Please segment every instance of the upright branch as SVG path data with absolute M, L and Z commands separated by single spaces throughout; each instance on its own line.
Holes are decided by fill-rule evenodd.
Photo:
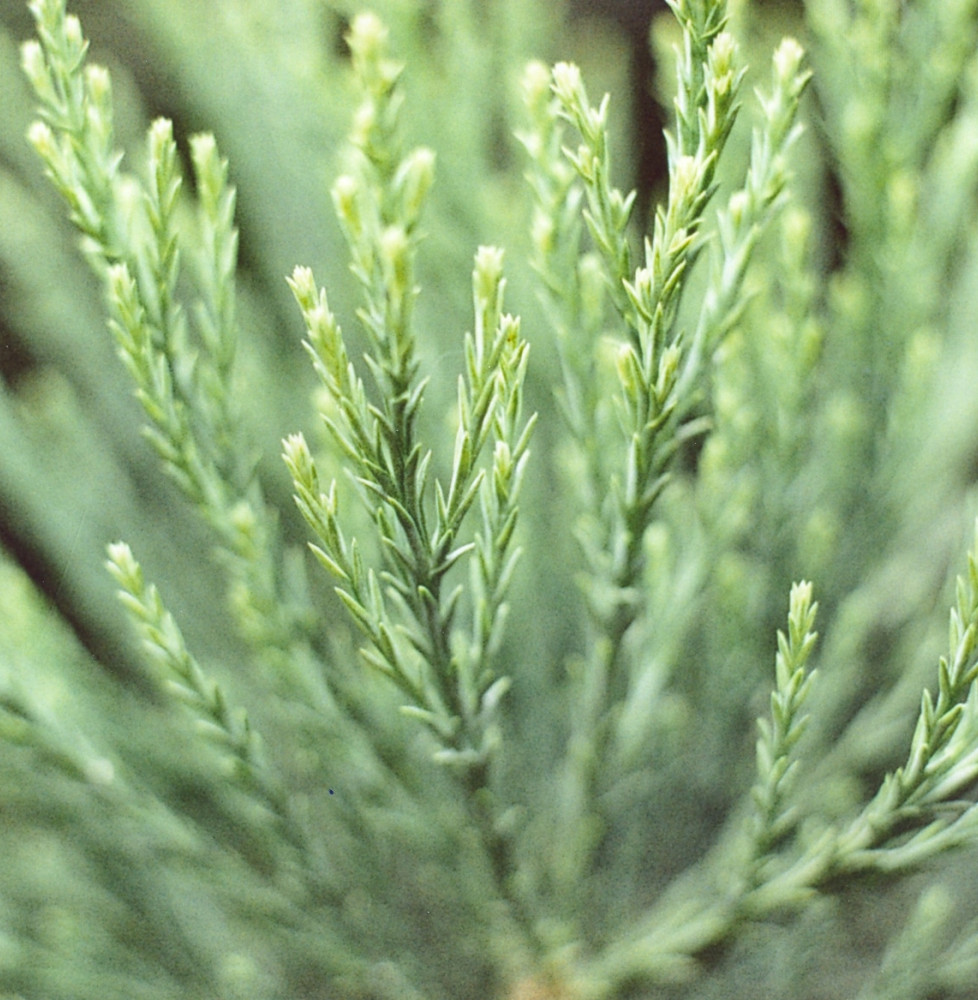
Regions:
M 685 275 L 700 249 L 705 208 L 713 192 L 717 162 L 737 112 L 737 94 L 742 75 L 732 37 L 722 32 L 722 5 L 710 5 L 711 15 L 700 17 L 685 4 L 675 5 L 684 29 L 684 48 L 680 53 L 676 135 L 670 137 L 670 183 L 667 203 L 656 210 L 651 238 L 645 240 L 645 263 L 633 271 L 627 229 L 633 199 L 613 187 L 607 131 L 607 98 L 596 108 L 590 104 L 577 68 L 563 63 L 554 68 L 552 85 L 558 114 L 577 131 L 581 141 L 577 151 L 566 149 L 566 158 L 579 177 L 587 207 L 583 214 L 602 263 L 606 285 L 624 336 L 615 355 L 617 413 L 624 436 L 624 465 L 612 473 L 602 508 L 589 513 L 584 534 L 585 551 L 598 586 L 591 587 L 591 609 L 595 619 L 608 683 L 621 694 L 618 661 L 622 638 L 639 613 L 634 594 L 643 566 L 643 539 L 679 443 L 699 427 L 683 422 L 690 405 L 681 406 L 676 387 L 686 361 L 686 346 L 675 323 Z
M 126 544 L 119 542 L 109 546 L 106 566 L 119 587 L 118 597 L 136 624 L 141 640 L 159 672 L 158 682 L 167 695 L 183 705 L 193 719 L 199 736 L 216 747 L 225 760 L 224 775 L 253 799 L 275 823 L 277 830 L 293 849 L 303 851 L 306 847 L 305 835 L 293 817 L 279 777 L 265 759 L 260 737 L 253 729 L 246 711 L 229 705 L 222 687 L 209 678 L 187 647 L 179 626 L 164 605 L 156 587 L 146 581 L 141 567 Z
M 278 664 L 277 675 L 308 697 L 318 683 L 300 671 L 310 618 L 284 590 L 277 561 L 281 546 L 274 517 L 266 505 L 234 399 L 234 365 L 239 331 L 235 315 L 237 235 L 233 219 L 235 191 L 228 181 L 227 165 L 210 134 L 193 137 L 190 151 L 197 197 L 196 227 L 182 210 L 183 179 L 171 121 L 159 119 L 148 129 L 146 174 L 128 177 L 119 170 L 124 155 L 115 148 L 111 86 L 106 69 L 86 63 L 88 45 L 76 16 L 66 14 L 64 0 L 32 0 L 29 6 L 37 25 L 38 39 L 22 46 L 22 64 L 40 102 L 40 115 L 27 134 L 82 236 L 88 259 L 105 284 L 110 310 L 110 327 L 148 422 L 145 432 L 169 472 L 217 536 L 229 571 L 231 603 L 241 633 Z M 187 309 L 177 289 L 186 284 L 181 262 L 186 255 L 194 265 L 197 286 Z
M 714 191 L 716 166 L 737 112 L 737 94 L 742 76 L 733 39 L 723 31 L 724 4 L 674 4 L 686 40 L 680 53 L 676 135 L 670 138 L 670 184 L 667 202 L 656 211 L 651 238 L 645 239 L 644 265 L 633 269 L 628 227 L 634 196 L 622 194 L 612 183 L 607 121 L 608 99 L 592 106 L 577 67 L 558 63 L 551 76 L 552 103 L 547 104 L 531 77 L 526 88 L 534 129 L 524 141 L 534 160 L 531 172 L 538 199 L 534 224 L 539 271 L 557 288 L 576 285 L 575 305 L 593 298 L 585 283 L 592 270 L 583 255 L 575 267 L 560 258 L 560 236 L 576 233 L 567 208 L 583 200 L 583 214 L 618 331 L 610 388 L 587 395 L 593 367 L 595 342 L 564 353 L 570 375 L 563 392 L 571 430 L 592 484 L 578 532 L 589 568 L 585 592 L 593 623 L 589 653 L 580 671 L 567 773 L 563 789 L 562 824 L 576 833 L 559 866 L 558 883 L 576 887 L 601 836 L 602 821 L 591 815 L 601 765 L 611 736 L 611 708 L 625 697 L 629 675 L 622 654 L 624 637 L 640 614 L 639 586 L 644 569 L 644 539 L 680 443 L 703 427 L 678 392 L 688 350 L 676 320 L 686 274 L 699 252 L 707 204 Z M 596 455 L 597 441 L 610 437 L 621 442 L 610 458 Z M 565 126 L 577 133 L 578 147 L 564 141 Z M 551 163 L 559 145 L 565 166 Z M 613 398 L 614 420 L 604 399 Z M 596 334 L 607 320 L 591 324 Z M 567 180 L 566 165 L 577 177 Z
M 465 368 L 458 381 L 455 441 L 447 480 L 432 473 L 433 453 L 422 441 L 418 426 L 426 380 L 420 377 L 412 315 L 419 216 L 432 179 L 433 155 L 423 148 L 402 152 L 399 136 L 399 68 L 387 55 L 386 31 L 377 19 L 366 14 L 355 19 L 348 38 L 363 102 L 355 115 L 348 170 L 333 186 L 333 200 L 349 246 L 352 270 L 362 287 L 363 304 L 358 313 L 369 346 L 363 361 L 374 385 L 368 388 L 350 358 L 338 321 L 308 268 L 295 269 L 289 283 L 306 323 L 306 346 L 326 394 L 320 416 L 373 523 L 375 537 L 367 547 L 344 529 L 341 490 L 335 481 L 323 490 L 310 448 L 301 434 L 285 441 L 284 457 L 293 479 L 298 506 L 317 537 L 311 551 L 337 582 L 336 592 L 367 642 L 360 652 L 365 663 L 388 678 L 405 698 L 404 713 L 420 721 L 435 739 L 435 759 L 452 767 L 462 785 L 498 888 L 526 929 L 530 926 L 510 884 L 516 863 L 498 821 L 501 808 L 490 786 L 490 768 L 501 738 L 497 711 L 510 680 L 495 675 L 494 663 L 506 614 L 505 596 L 519 552 L 513 545 L 521 485 L 533 421 L 521 415 L 528 351 L 516 318 L 503 313 L 502 251 L 487 246 L 477 250 L 472 278 L 475 326 L 465 339 Z M 453 571 L 466 563 L 470 575 L 469 600 L 464 602 L 465 585 L 451 581 Z
M 797 770 L 796 747 L 805 730 L 808 717 L 802 711 L 817 674 L 807 668 L 818 637 L 814 627 L 818 604 L 812 601 L 812 585 L 804 581 L 794 585 L 790 597 L 787 635 L 779 630 L 777 638 L 778 648 L 775 661 L 775 687 L 771 695 L 771 716 L 758 719 L 759 736 L 756 747 L 757 777 L 751 793 L 755 811 L 751 826 L 750 872 L 748 881 L 754 884 L 764 879 L 760 867 L 765 857 L 792 831 L 797 812 L 787 803 Z
M 949 654 L 939 660 L 937 696 L 925 690 L 906 762 L 884 777 L 876 794 L 852 820 L 829 825 L 815 816 L 803 817 L 790 802 L 799 742 L 805 726 L 803 707 L 816 676 L 806 668 L 817 637 L 813 630 L 816 609 L 808 583 L 792 588 L 787 635 L 779 634 L 771 718 L 761 720 L 757 752 L 757 779 L 752 790 L 753 812 L 748 825 L 746 868 L 731 875 L 730 859 L 740 851 L 741 829 L 726 831 L 712 852 L 712 860 L 680 878 L 667 895 L 589 965 L 590 995 L 613 996 L 619 984 L 637 979 L 658 983 L 694 971 L 700 954 L 733 936 L 741 923 L 795 910 L 837 880 L 910 869 L 957 846 L 973 842 L 978 830 L 978 805 L 962 794 L 978 780 L 978 524 L 965 575 L 958 579 L 956 601 L 950 615 Z
M 939 659 L 936 696 L 925 689 L 906 762 L 885 778 L 876 795 L 840 839 L 838 863 L 841 869 L 857 871 L 868 868 L 902 868 L 970 838 L 978 825 L 978 807 L 964 794 L 978 779 L 978 523 L 973 547 L 968 555 L 966 574 L 957 579 L 955 606 L 950 611 L 948 654 Z

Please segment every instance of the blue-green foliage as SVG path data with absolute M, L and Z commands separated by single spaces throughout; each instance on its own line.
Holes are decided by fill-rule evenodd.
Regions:
M 623 93 L 593 100 L 591 75 L 614 76 L 623 42 L 583 6 L 516 0 L 377 3 L 377 17 L 344 2 L 241 0 L 225 5 L 0 0 L 0 542 L 0 998 L 212 998 L 603 1000 L 777 996 L 912 999 L 971 996 L 978 958 L 974 847 L 978 834 L 978 541 L 966 557 L 973 504 L 978 73 L 977 0 L 810 0 L 795 5 L 669 0 L 651 21 L 669 162 L 649 219 L 637 217 Z

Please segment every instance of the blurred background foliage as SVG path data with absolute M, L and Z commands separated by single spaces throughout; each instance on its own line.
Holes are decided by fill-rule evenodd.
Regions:
M 623 816 L 620 867 L 642 875 L 608 892 L 646 896 L 703 854 L 752 778 L 753 719 L 765 709 L 774 645 L 791 579 L 814 579 L 823 641 L 803 797 L 840 816 L 852 810 L 899 758 L 943 642 L 950 573 L 959 568 L 978 503 L 978 339 L 975 335 L 978 81 L 974 3 L 740 2 L 734 23 L 755 77 L 765 76 L 772 44 L 791 32 L 809 49 L 816 77 L 806 104 L 808 131 L 794 163 L 796 201 L 751 274 L 752 306 L 718 364 L 714 435 L 689 455 L 666 501 L 668 526 L 650 535 L 656 649 L 674 663 L 669 691 L 657 693 L 663 744 L 641 748 L 656 774 L 637 814 Z M 164 596 L 195 652 L 273 734 L 289 729 L 235 671 L 243 652 L 228 622 L 220 568 L 207 556 L 212 542 L 140 437 L 141 415 L 105 328 L 102 293 L 24 136 L 34 111 L 17 52 L 33 25 L 21 0 L 0 0 L 0 673 L 4 684 L 0 768 L 0 984 L 12 995 L 35 998 L 216 996 L 325 997 L 315 926 L 292 927 L 246 879 L 264 848 L 235 839 L 237 813 L 155 700 L 103 563 L 106 543 L 125 537 Z M 425 223 L 418 324 L 432 380 L 426 414 L 437 429 L 452 398 L 469 311 L 470 254 L 480 242 L 507 247 L 508 308 L 521 314 L 531 347 L 530 406 L 542 412 L 524 507 L 525 546 L 510 628 L 514 799 L 532 804 L 562 738 L 561 678 L 582 614 L 551 392 L 556 362 L 526 263 L 529 197 L 522 180 L 517 82 L 529 57 L 579 62 L 592 95 L 612 92 L 620 187 L 638 185 L 643 218 L 662 190 L 673 27 L 661 3 L 635 0 L 376 0 L 406 69 L 408 139 L 437 151 L 437 183 Z M 355 292 L 327 193 L 352 108 L 343 33 L 358 4 L 328 0 L 78 0 L 72 6 L 114 82 L 119 139 L 138 165 L 149 120 L 172 117 L 178 136 L 213 130 L 239 192 L 242 357 L 250 401 L 245 417 L 265 456 L 262 475 L 291 541 L 305 538 L 278 455 L 284 434 L 312 427 L 313 374 L 301 347 L 301 322 L 283 278 L 299 262 L 313 267 L 341 318 L 351 316 Z M 978 898 L 978 862 L 961 854 L 896 888 L 842 887 L 795 922 L 755 929 L 728 952 L 705 956 L 706 978 L 682 997 L 971 997 L 975 961 L 961 923 Z M 363 896 L 347 901 L 349 926 L 392 947 L 359 997 L 411 997 L 397 967 L 436 966 L 429 996 L 486 996 L 478 940 L 444 942 L 438 935 L 464 871 L 420 815 L 415 833 L 428 896 L 383 910 L 371 901 L 381 873 L 363 873 Z M 314 748 L 294 748 L 302 781 L 326 764 Z M 16 743 L 33 717 L 43 718 L 49 744 Z M 745 161 L 749 131 L 738 130 L 730 163 Z M 119 773 L 131 782 L 121 803 L 105 778 Z M 655 760 L 679 733 L 681 753 Z M 900 973 L 895 955 L 924 956 Z

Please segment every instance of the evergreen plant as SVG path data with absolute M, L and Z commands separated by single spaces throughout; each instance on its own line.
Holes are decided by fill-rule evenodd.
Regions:
M 126 75 L 121 102 L 65 0 L 30 0 L 36 36 L 19 50 L 37 112 L 26 136 L 75 231 L 91 280 L 26 266 L 34 247 L 63 252 L 32 188 L 0 174 L 11 344 L 0 400 L 4 617 L 0 618 L 0 997 L 45 1000 L 212 998 L 379 1000 L 612 1000 L 770 996 L 911 999 L 972 997 L 978 962 L 978 804 L 978 536 L 963 540 L 973 517 L 975 198 L 978 193 L 978 2 L 974 0 L 807 0 L 790 36 L 770 43 L 785 15 L 720 0 L 672 0 L 652 33 L 661 66 L 670 68 L 667 185 L 648 221 L 620 176 L 611 97 L 593 102 L 577 64 L 523 60 L 528 37 L 547 48 L 563 29 L 543 4 L 388 4 L 383 18 L 334 6 L 241 0 L 214 14 L 283 116 L 267 127 L 293 143 L 297 183 L 241 203 L 217 139 L 156 116 L 126 168 L 117 109 L 138 120 Z M 289 226 L 326 163 L 336 168 L 327 190 L 339 228 L 317 252 L 298 220 L 299 242 L 328 274 L 325 289 L 302 261 L 276 286 L 267 276 Z M 119 361 L 109 374 L 71 316 L 70 286 L 95 281 Z M 230 101 L 226 129 L 246 164 L 241 185 L 262 176 L 242 103 Z M 329 80 L 323 126 L 288 95 Z M 106 547 L 104 582 L 73 565 L 97 541 Z M 301 28 L 343 36 L 336 53 L 307 47 Z M 141 414 L 141 443 L 118 381 L 124 372 Z M 341 110 L 349 120 L 336 156 L 326 150 Z M 112 580 L 128 632 L 101 597 Z M 151 13 L 141 28 L 177 48 Z M 198 39 L 183 57 L 204 73 Z M 52 482 L 70 472 L 63 509 Z M 175 4 L 170 28 L 196 15 Z M 947 638 L 934 630 L 951 600 Z M 146 468 L 150 450 L 170 482 Z

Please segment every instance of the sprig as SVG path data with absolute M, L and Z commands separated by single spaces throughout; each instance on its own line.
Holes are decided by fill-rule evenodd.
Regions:
M 554 318 L 564 375 L 560 401 L 576 452 L 573 471 L 584 507 L 577 531 L 589 570 L 584 587 L 593 626 L 585 662 L 574 666 L 574 698 L 565 773 L 558 787 L 557 821 L 566 845 L 553 869 L 554 881 L 568 910 L 587 908 L 587 874 L 610 821 L 603 817 L 598 790 L 622 778 L 605 770 L 614 754 L 617 712 L 629 712 L 633 675 L 625 639 L 642 614 L 642 584 L 648 572 L 646 538 L 682 443 L 704 433 L 710 401 L 710 361 L 741 315 L 745 270 L 763 229 L 780 207 L 787 176 L 786 158 L 799 133 L 795 123 L 807 78 L 799 45 L 787 40 L 775 53 L 772 89 L 759 95 L 762 112 L 744 185 L 718 213 L 714 238 L 706 211 L 715 192 L 719 161 L 737 115 L 744 72 L 733 37 L 727 33 L 724 3 L 671 3 L 682 29 L 683 44 L 677 55 L 676 121 L 669 135 L 669 192 L 655 213 L 641 264 L 635 268 L 628 234 L 633 197 L 614 188 L 607 133 L 608 98 L 592 106 L 577 67 L 559 63 L 552 72 L 549 100 L 539 67 L 530 67 L 523 81 L 532 126 L 522 138 L 531 160 L 529 176 L 535 197 L 533 227 L 534 265 L 543 279 L 548 314 Z M 717 248 L 697 324 L 690 337 L 680 324 L 680 305 L 693 265 L 712 238 Z M 778 823 L 783 786 L 768 773 L 769 822 Z M 614 330 L 613 364 L 603 363 L 597 345 Z M 595 253 L 584 250 L 581 226 L 572 215 L 579 205 Z M 594 293 L 593 272 L 601 274 L 606 293 Z M 630 714 L 650 720 L 655 713 L 635 710 Z M 604 310 L 604 294 L 613 306 L 611 318 Z M 770 747 L 778 758 L 787 746 Z
M 749 891 L 743 905 L 757 916 L 781 907 L 797 905 L 819 887 L 841 877 L 849 878 L 866 872 L 906 870 L 959 845 L 972 841 L 978 829 L 978 806 L 959 795 L 978 778 L 978 598 L 978 524 L 975 543 L 968 557 L 967 575 L 958 578 L 956 604 L 950 613 L 949 656 L 939 659 L 937 699 L 926 689 L 905 765 L 885 775 L 876 794 L 853 820 L 834 828 L 823 826 L 819 834 L 809 836 L 796 858 Z M 804 693 L 810 678 L 797 688 L 798 695 Z
M 504 596 L 518 552 L 510 551 L 517 514 L 516 502 L 525 464 L 532 421 L 523 422 L 519 412 L 528 351 L 514 319 L 501 315 L 501 254 L 486 247 L 478 254 L 473 280 L 477 317 L 474 334 L 467 337 L 467 374 L 459 380 L 457 432 L 449 484 L 435 481 L 433 513 L 425 495 L 431 452 L 417 461 L 420 471 L 409 493 L 398 487 L 398 471 L 404 460 L 385 437 L 382 422 L 347 357 L 339 326 L 307 269 L 297 269 L 290 282 L 305 319 L 310 353 L 331 399 L 323 420 L 376 518 L 384 564 L 380 571 L 366 565 L 360 544 L 342 531 L 336 482 L 323 492 L 311 453 L 302 435 L 292 435 L 285 443 L 285 459 L 294 480 L 298 506 L 318 539 L 312 552 L 339 583 L 338 594 L 371 644 L 363 653 L 368 662 L 392 679 L 409 699 L 412 714 L 426 723 L 444 744 L 443 751 L 469 761 L 485 763 L 484 739 L 456 746 L 465 728 L 479 728 L 480 701 L 495 705 L 501 686 L 489 697 L 493 676 L 489 665 L 504 615 Z M 456 617 L 462 590 L 458 585 L 445 595 L 445 582 L 454 565 L 467 558 L 474 574 L 473 642 L 461 646 Z M 473 542 L 458 543 L 464 522 L 478 499 L 483 529 Z M 480 468 L 479 457 L 493 441 L 490 469 Z M 421 454 L 420 442 L 412 442 L 412 454 Z
M 520 338 L 518 321 L 502 313 L 502 252 L 481 247 L 473 270 L 474 328 L 465 341 L 466 371 L 459 379 L 455 446 L 447 485 L 429 475 L 433 452 L 423 446 L 416 428 L 426 382 L 419 376 L 409 304 L 416 292 L 412 279 L 420 209 L 430 183 L 431 157 L 425 150 L 400 153 L 397 117 L 401 102 L 395 65 L 387 56 L 385 31 L 373 17 L 356 18 L 349 34 L 355 69 L 364 97 L 354 122 L 352 170 L 334 184 L 334 201 L 350 247 L 353 271 L 363 285 L 365 304 L 358 314 L 372 347 L 364 359 L 381 393 L 374 403 L 349 358 L 339 324 L 308 269 L 297 268 L 289 282 L 306 322 L 307 348 L 330 400 L 322 418 L 376 521 L 382 566 L 368 567 L 358 542 L 342 533 L 336 484 L 322 493 L 309 449 L 300 435 L 286 441 L 285 456 L 297 488 L 298 505 L 319 539 L 314 553 L 339 582 L 338 594 L 371 644 L 363 655 L 407 694 L 410 713 L 425 722 L 442 743 L 442 753 L 484 767 L 487 750 L 479 716 L 494 678 L 488 663 L 503 615 L 503 597 L 515 557 L 509 552 L 516 516 L 516 502 L 532 421 L 524 422 L 520 413 L 528 347 Z M 448 573 L 465 558 L 475 572 L 474 645 L 460 645 L 456 621 L 462 588 L 446 589 Z M 483 531 L 476 542 L 460 540 L 467 517 L 481 496 Z M 493 449 L 488 471 L 480 461 L 487 448 Z M 487 703 L 496 704 L 500 686 Z
M 196 716 L 197 732 L 223 750 L 230 765 L 228 774 L 248 788 L 259 791 L 279 810 L 278 796 L 272 795 L 259 738 L 252 728 L 245 711 L 230 708 L 221 688 L 207 677 L 197 661 L 188 650 L 178 625 L 163 603 L 155 586 L 146 583 L 141 567 L 126 544 L 121 542 L 110 545 L 106 566 L 119 586 L 119 599 L 137 623 L 145 648 L 160 670 L 163 685 Z
M 574 470 L 565 477 L 582 510 L 598 510 L 615 456 L 597 443 L 612 440 L 615 429 L 595 348 L 607 324 L 607 284 L 599 254 L 585 250 L 582 211 L 584 193 L 579 176 L 563 152 L 569 127 L 553 92 L 551 71 L 542 63 L 535 62 L 526 67 L 521 84 L 529 126 L 518 134 L 530 161 L 525 175 L 533 195 L 531 230 L 532 249 L 530 262 L 539 279 L 539 294 L 553 332 L 562 374 L 554 394 L 572 442 Z M 606 437 L 600 433 L 606 428 L 611 434 Z
M 875 797 L 843 834 L 839 843 L 837 864 L 842 870 L 893 869 L 916 865 L 928 857 L 971 839 L 978 828 L 978 807 L 962 794 L 978 780 L 978 523 L 974 544 L 968 555 L 967 574 L 957 579 L 956 602 L 950 613 L 948 655 L 939 660 L 937 696 L 925 689 L 906 763 L 885 777 Z
M 641 614 L 640 582 L 645 569 L 645 537 L 681 442 L 703 431 L 703 421 L 690 410 L 707 388 L 699 365 L 690 379 L 690 348 L 677 324 L 679 304 L 688 273 L 703 244 L 706 207 L 714 192 L 717 164 L 738 110 L 737 96 L 743 75 L 733 38 L 724 32 L 725 5 L 674 4 L 686 40 L 680 54 L 676 130 L 670 139 L 669 192 L 666 203 L 655 212 L 651 237 L 645 240 L 643 265 L 633 269 L 627 231 L 633 198 L 613 187 L 607 130 L 608 100 L 591 105 L 577 67 L 559 63 L 551 73 L 552 105 L 543 100 L 536 74 L 527 77 L 526 93 L 535 128 L 524 141 L 534 160 L 531 176 L 538 199 L 534 224 L 538 269 L 554 290 L 576 286 L 575 306 L 592 298 L 583 284 L 590 269 L 581 256 L 575 268 L 556 248 L 565 233 L 577 240 L 567 209 L 579 199 L 619 328 L 610 386 L 587 389 L 597 369 L 594 342 L 565 352 L 564 407 L 588 485 L 578 533 L 589 569 L 585 592 L 594 627 L 586 664 L 580 668 L 566 778 L 562 786 L 561 828 L 582 832 L 561 858 L 558 883 L 578 887 L 604 824 L 589 812 L 613 727 L 611 709 L 627 696 L 628 666 L 623 655 L 624 638 Z M 562 120 L 578 134 L 578 148 L 561 140 L 564 159 L 576 174 L 577 196 L 562 166 L 549 165 Z M 576 315 L 567 315 L 558 329 L 569 329 Z M 617 439 L 621 444 L 611 452 L 607 442 Z M 614 398 L 614 421 L 607 398 Z
M 35 20 L 38 39 L 25 42 L 22 48 L 22 67 L 40 101 L 41 120 L 31 126 L 27 136 L 44 163 L 46 173 L 68 206 L 71 220 L 87 238 L 86 250 L 113 258 L 121 253 L 120 219 L 117 213 L 116 186 L 121 155 L 114 147 L 111 81 L 105 68 L 86 65 L 88 45 L 77 16 L 66 14 L 64 0 L 33 0 L 28 6 Z
M 552 87 L 559 115 L 578 132 L 581 142 L 577 149 L 564 148 L 565 157 L 582 181 L 587 207 L 583 215 L 594 242 L 604 258 L 609 274 L 609 286 L 613 300 L 622 312 L 627 310 L 621 283 L 631 275 L 631 255 L 626 232 L 635 198 L 634 191 L 626 195 L 613 185 L 607 123 L 611 97 L 607 94 L 596 108 L 590 103 L 580 71 L 573 63 L 558 63 L 552 70 Z
M 779 633 L 771 720 L 761 720 L 757 752 L 758 776 L 751 793 L 756 812 L 751 821 L 746 879 L 731 878 L 729 862 L 737 834 L 721 838 L 711 855 L 719 869 L 710 876 L 710 863 L 683 876 L 653 908 L 583 969 L 582 990 L 595 997 L 614 996 L 619 984 L 639 978 L 651 982 L 666 982 L 694 975 L 699 954 L 734 935 L 741 923 L 802 907 L 820 889 L 840 878 L 905 869 L 974 839 L 978 825 L 978 806 L 954 798 L 978 776 L 978 726 L 974 720 L 978 679 L 978 535 L 969 557 L 967 576 L 959 579 L 957 602 L 951 614 L 950 657 L 940 659 L 938 700 L 926 692 L 906 765 L 885 777 L 877 794 L 852 822 L 834 827 L 816 821 L 794 846 L 789 835 L 798 825 L 797 816 L 785 806 L 797 764 L 794 752 L 806 724 L 802 710 L 816 676 L 806 668 L 817 638 L 813 628 L 817 609 L 809 583 L 797 584 L 791 589 L 788 634 Z
M 197 193 L 198 252 L 193 257 L 200 293 L 194 316 L 207 361 L 197 369 L 199 394 L 214 446 L 214 459 L 229 481 L 243 488 L 250 480 L 252 471 L 245 456 L 235 447 L 238 417 L 233 397 L 224 388 L 232 384 L 238 337 L 236 311 L 235 280 L 238 252 L 238 234 L 234 222 L 236 190 L 229 182 L 227 160 L 221 157 L 212 134 L 197 134 L 190 139 L 190 150 Z
M 956 604 L 950 613 L 949 654 L 938 662 L 938 698 L 925 690 L 906 763 L 884 777 L 875 795 L 852 821 L 835 827 L 823 826 L 819 835 L 810 835 L 796 858 L 750 891 L 745 903 L 754 914 L 766 914 L 779 907 L 796 905 L 815 889 L 841 877 L 849 878 L 867 872 L 905 870 L 974 838 L 978 825 L 978 806 L 959 795 L 978 778 L 978 638 L 978 524 L 974 546 L 968 556 L 967 574 L 958 579 Z
M 677 99 L 677 138 L 671 144 L 669 197 L 656 212 L 651 239 L 645 240 L 645 264 L 633 272 L 626 231 L 632 198 L 621 194 L 611 183 L 607 136 L 607 101 L 591 106 L 577 68 L 559 63 L 552 76 L 558 113 L 576 129 L 582 141 L 578 151 L 565 154 L 582 182 L 587 206 L 585 218 L 604 266 L 608 289 L 624 327 L 625 338 L 618 348 L 616 362 L 619 416 L 625 437 L 624 467 L 613 473 L 610 494 L 613 499 L 593 522 L 598 534 L 587 539 L 585 549 L 602 586 L 593 588 L 598 602 L 592 608 L 614 658 L 636 614 L 632 591 L 643 567 L 642 540 L 657 499 L 667 481 L 667 470 L 680 441 L 696 428 L 680 428 L 677 389 L 685 358 L 685 346 L 673 326 L 686 271 L 696 257 L 706 205 L 713 192 L 716 165 L 737 111 L 737 94 L 743 73 L 737 64 L 735 44 L 730 36 L 719 31 L 723 16 L 698 18 L 683 5 L 676 7 L 690 41 L 680 59 L 681 94 Z M 694 67 L 689 62 L 701 51 L 704 64 Z
M 705 111 L 716 126 L 721 125 L 721 119 L 710 113 L 709 82 L 706 70 L 711 46 L 725 28 L 728 19 L 727 4 L 713 0 L 666 0 L 682 29 L 682 48 L 677 61 L 677 91 L 674 103 L 676 114 L 676 128 L 669 136 L 670 156 L 694 155 L 702 143 L 702 117 Z
M 785 201 L 785 188 L 789 177 L 788 156 L 803 131 L 797 120 L 800 100 L 811 77 L 811 72 L 803 68 L 803 51 L 795 39 L 785 38 L 773 55 L 771 90 L 757 92 L 763 121 L 753 132 L 750 160 L 744 186 L 732 194 L 717 216 L 717 238 L 712 255 L 711 280 L 703 298 L 698 321 L 683 374 L 683 391 L 698 378 L 702 361 L 711 357 L 740 318 L 749 301 L 742 288 L 747 267 L 757 242 Z
M 794 811 L 785 804 L 795 777 L 798 762 L 793 752 L 806 727 L 807 715 L 801 713 L 817 674 L 807 666 L 817 639 L 817 633 L 813 630 L 818 605 L 812 601 L 812 585 L 805 582 L 793 585 L 790 597 L 787 634 L 778 631 L 778 650 L 775 661 L 776 686 L 771 696 L 771 719 L 758 719 L 760 734 L 757 744 L 757 778 L 751 793 L 756 810 L 752 832 L 753 856 L 760 859 L 779 843 L 792 828 L 795 821 Z
M 228 181 L 228 169 L 211 135 L 194 136 L 190 150 L 197 196 L 197 225 L 193 228 L 183 211 L 180 160 L 170 121 L 158 118 L 148 130 L 146 171 L 142 179 L 121 172 L 122 153 L 115 148 L 111 80 L 105 68 L 86 64 L 88 46 L 76 17 L 66 14 L 64 0 L 34 0 L 30 5 L 39 38 L 22 46 L 22 65 L 40 101 L 40 117 L 27 134 L 83 237 L 88 258 L 105 283 L 110 310 L 110 326 L 148 422 L 145 432 L 167 469 L 219 538 L 230 576 L 231 605 L 243 635 L 279 663 L 277 674 L 304 697 L 315 697 L 301 664 L 310 616 L 284 593 L 276 560 L 280 547 L 277 527 L 257 481 L 252 451 L 242 432 L 233 391 L 233 371 L 239 333 L 235 316 L 237 235 L 233 220 L 235 191 Z M 187 310 L 180 294 L 183 255 L 194 261 L 198 286 Z
M 307 349 L 324 390 L 319 409 L 330 438 L 374 524 L 374 536 L 368 544 L 348 532 L 340 488 L 334 480 L 323 490 L 311 450 L 300 433 L 284 441 L 284 458 L 293 480 L 297 505 L 315 535 L 312 552 L 336 582 L 336 592 L 364 639 L 363 662 L 388 678 L 406 699 L 401 711 L 423 724 L 435 740 L 435 759 L 450 766 L 459 780 L 497 889 L 531 945 L 535 932 L 511 880 L 516 868 L 509 835 L 501 827 L 501 806 L 489 780 L 500 743 L 499 705 L 511 681 L 496 676 L 495 663 L 506 614 L 505 597 L 519 553 L 514 544 L 519 495 L 533 422 L 521 413 L 528 354 L 517 319 L 503 312 L 503 254 L 494 247 L 479 248 L 472 273 L 474 324 L 464 344 L 465 369 L 458 379 L 455 439 L 447 478 L 434 474 L 435 451 L 424 444 L 419 429 L 426 380 L 421 377 L 413 323 L 414 275 L 421 212 L 432 179 L 433 155 L 423 148 L 401 151 L 399 67 L 388 57 L 386 32 L 376 18 L 364 14 L 353 21 L 348 39 L 362 102 L 354 117 L 347 171 L 333 185 L 333 201 L 349 247 L 352 270 L 362 288 L 363 304 L 357 313 L 369 346 L 363 360 L 374 384 L 369 389 L 351 361 L 339 323 L 308 268 L 296 268 L 289 283 L 305 322 Z M 467 563 L 469 591 L 452 574 Z

